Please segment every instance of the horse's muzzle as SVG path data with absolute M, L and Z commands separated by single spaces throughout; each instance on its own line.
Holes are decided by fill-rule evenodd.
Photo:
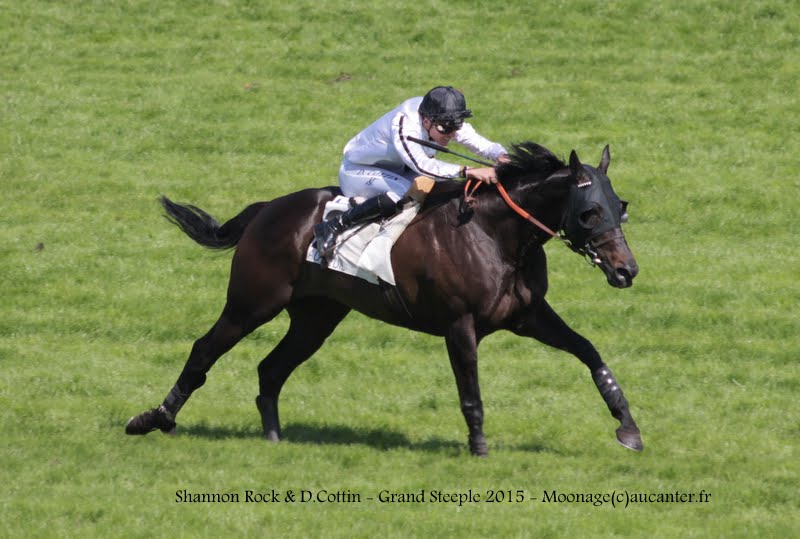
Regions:
M 627 288 L 632 286 L 633 280 L 639 272 L 638 264 L 634 263 L 631 265 L 627 265 L 615 268 L 606 272 L 607 279 L 609 284 L 617 288 Z
M 621 230 L 617 229 L 597 238 L 595 247 L 599 260 L 599 265 L 605 274 L 610 285 L 616 288 L 627 288 L 632 286 L 633 280 L 639 273 L 639 268 Z

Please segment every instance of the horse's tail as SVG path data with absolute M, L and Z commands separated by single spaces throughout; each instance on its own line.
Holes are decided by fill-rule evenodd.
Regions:
M 235 247 L 242 236 L 247 226 L 268 202 L 260 202 L 251 204 L 236 216 L 221 225 L 211 216 L 204 211 L 192 205 L 175 203 L 165 196 L 161 196 L 160 201 L 166 213 L 167 219 L 176 225 L 186 234 L 198 244 L 211 249 L 223 250 Z

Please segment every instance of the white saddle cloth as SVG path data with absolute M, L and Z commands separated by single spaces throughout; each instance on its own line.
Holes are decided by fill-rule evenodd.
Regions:
M 394 286 L 396 284 L 390 257 L 392 246 L 420 210 L 420 204 L 406 202 L 402 211 L 390 219 L 380 222 L 369 223 L 365 225 L 356 225 L 344 231 L 337 239 L 337 244 L 332 255 L 328 259 L 327 267 L 332 270 L 355 276 L 376 284 L 381 280 Z M 323 219 L 332 211 L 345 211 L 350 208 L 349 199 L 343 196 L 339 196 L 326 204 Z M 308 248 L 306 260 L 320 265 L 321 258 L 313 240 Z M 355 198 L 360 203 L 365 199 Z

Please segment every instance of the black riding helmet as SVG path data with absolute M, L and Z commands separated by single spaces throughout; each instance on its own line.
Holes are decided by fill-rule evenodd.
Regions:
M 450 86 L 439 86 L 430 90 L 423 98 L 418 110 L 420 114 L 428 118 L 435 123 L 442 125 L 456 127 L 460 127 L 464 119 L 472 116 L 471 110 L 466 108 L 466 103 L 464 95 L 459 91 Z

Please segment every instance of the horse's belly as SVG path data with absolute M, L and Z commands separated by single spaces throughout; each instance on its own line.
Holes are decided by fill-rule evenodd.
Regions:
M 413 320 L 402 298 L 396 288 L 385 283 L 378 285 L 370 283 L 362 279 L 338 272 L 324 269 L 316 264 L 305 262 L 301 277 L 294 287 L 293 298 L 321 296 L 335 300 L 369 317 L 391 324 L 406 327 L 413 327 Z

